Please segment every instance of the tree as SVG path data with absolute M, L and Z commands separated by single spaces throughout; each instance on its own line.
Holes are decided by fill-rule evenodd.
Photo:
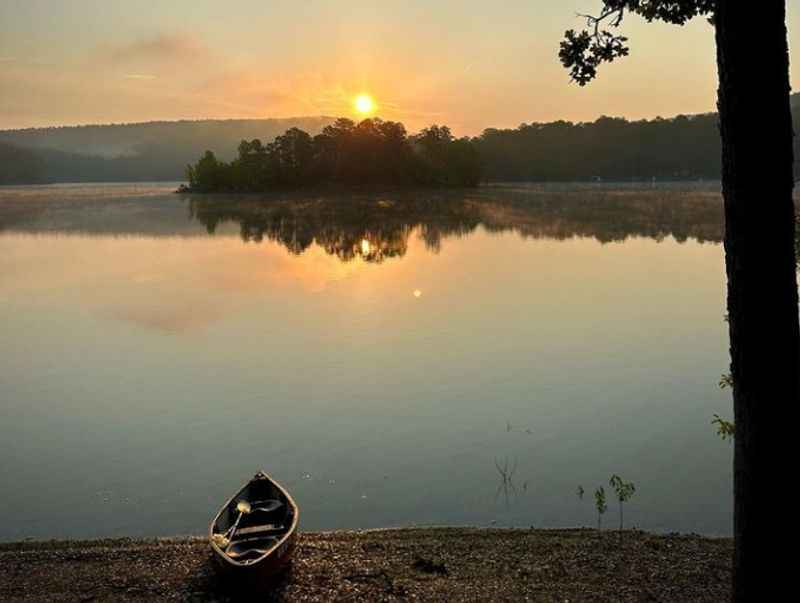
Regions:
M 277 160 L 279 173 L 278 180 L 281 184 L 295 186 L 303 184 L 311 167 L 311 161 L 313 156 L 312 139 L 309 134 L 297 128 L 290 128 L 283 135 L 279 136 L 269 145 L 268 153 L 273 155 Z
M 793 156 L 785 1 L 775 0 L 754 3 L 737 0 L 602 0 L 602 13 L 588 19 L 588 29 L 578 33 L 570 29 L 561 45 L 560 58 L 576 82 L 583 86 L 594 78 L 600 65 L 628 54 L 626 39 L 613 32 L 627 11 L 654 20 L 682 25 L 695 16 L 708 15 L 715 28 L 719 84 L 718 99 L 722 152 L 722 182 L 726 223 L 725 242 L 731 363 L 735 427 L 734 450 L 734 532 L 735 540 L 733 598 L 736 602 L 765 599 L 765 594 L 786 587 L 793 574 L 788 567 L 789 560 L 774 541 L 785 527 L 783 514 L 776 513 L 769 495 L 771 478 L 789 459 L 790 432 L 800 395 L 800 336 L 794 243 Z
M 447 150 L 454 140 L 452 133 L 448 127 L 435 125 L 423 129 L 411 139 L 423 161 L 422 169 L 423 173 L 422 178 L 434 184 L 443 177 L 447 160 Z
M 223 175 L 224 164 L 218 161 L 218 160 L 212 151 L 206 151 L 196 165 L 187 167 L 187 178 L 192 188 L 201 192 L 212 192 L 220 189 L 223 185 Z
M 266 150 L 259 139 L 255 139 L 250 142 L 242 140 L 238 148 L 239 157 L 236 166 L 238 172 L 234 177 L 235 181 L 241 184 L 246 190 L 255 189 L 263 185 L 267 176 L 264 169 L 264 164 L 266 157 Z
M 615 474 L 611 476 L 609 483 L 614 490 L 619 504 L 619 530 L 622 531 L 624 526 L 623 519 L 623 505 L 635 494 L 635 486 L 633 482 L 626 482 L 622 480 L 620 476 Z
M 607 511 L 607 507 L 605 491 L 603 487 L 599 487 L 595 492 L 594 496 L 595 498 L 595 504 L 598 515 L 597 522 L 597 528 L 599 531 L 602 527 L 602 518 L 606 511 Z

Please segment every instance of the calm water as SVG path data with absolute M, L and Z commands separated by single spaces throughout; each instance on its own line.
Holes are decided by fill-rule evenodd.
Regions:
M 591 491 L 615 473 L 635 482 L 638 491 L 626 510 L 626 523 L 650 530 L 731 533 L 731 444 L 718 439 L 710 422 L 715 413 L 731 417 L 730 394 L 716 387 L 727 361 L 720 198 L 715 188 L 499 187 L 469 193 L 282 198 L 179 197 L 163 184 L 0 188 L 0 304 L 4 317 L 0 340 L 0 516 L 0 539 L 203 533 L 216 508 L 250 475 L 262 467 L 290 488 L 301 506 L 303 529 L 322 529 L 439 524 L 569 526 L 595 523 Z M 496 464 L 515 469 L 512 486 L 504 489 Z M 617 508 L 612 502 L 604 525 L 614 526 Z M 575 492 L 580 483 L 588 493 L 582 502 Z

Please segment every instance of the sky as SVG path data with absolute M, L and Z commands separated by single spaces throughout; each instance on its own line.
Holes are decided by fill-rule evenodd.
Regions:
M 0 129 L 96 123 L 115 123 L 178 119 L 287 117 L 317 115 L 354 117 L 353 98 L 362 92 L 373 96 L 380 118 L 403 121 L 411 132 L 432 123 L 448 123 L 457 135 L 475 135 L 487 127 L 515 127 L 519 124 L 563 119 L 586 122 L 604 114 L 635 119 L 712 111 L 715 107 L 716 75 L 713 28 L 701 18 L 682 28 L 627 17 L 622 27 L 632 46 L 632 56 L 604 68 L 599 79 L 583 89 L 571 83 L 556 54 L 565 30 L 583 25 L 576 13 L 596 13 L 601 0 L 505 0 L 499 3 L 474 0 L 331 1 L 321 0 L 136 0 L 0 0 Z M 787 2 L 791 58 L 800 56 L 800 3 Z M 800 77 L 800 60 L 795 59 L 791 73 L 793 83 Z

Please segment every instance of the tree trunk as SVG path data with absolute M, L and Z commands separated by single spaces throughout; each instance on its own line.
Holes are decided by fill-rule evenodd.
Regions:
M 715 18 L 719 82 L 719 108 L 723 163 L 722 180 L 726 223 L 725 246 L 728 283 L 728 305 L 735 422 L 734 466 L 734 527 L 735 543 L 733 601 L 768 600 L 769 591 L 787 585 L 792 578 L 785 549 L 777 544 L 791 517 L 778 512 L 777 500 L 788 474 L 776 479 L 790 460 L 791 432 L 800 395 L 800 342 L 794 242 L 793 158 L 785 0 L 767 0 L 757 3 L 734 0 L 718 0 Z

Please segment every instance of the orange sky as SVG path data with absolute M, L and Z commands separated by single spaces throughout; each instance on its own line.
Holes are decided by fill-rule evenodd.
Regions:
M 242 0 L 224 3 L 199 0 L 120 2 L 110 3 L 99 0 L 9 0 L 0 4 L 0 128 L 187 118 L 282 117 L 305 115 L 352 115 L 352 98 L 363 91 L 376 97 L 379 116 L 402 121 L 412 130 L 434 122 L 449 124 L 459 134 L 474 134 L 489 126 L 514 127 L 524 122 L 560 119 L 590 120 L 604 114 L 636 118 L 713 111 L 716 90 L 713 33 L 706 21 L 698 20 L 683 28 L 646 23 L 630 16 L 623 26 L 634 50 L 631 57 L 604 70 L 601 79 L 585 90 L 570 84 L 555 55 L 564 30 L 581 24 L 575 12 L 596 12 L 600 0 L 509 0 L 501 4 L 473 0 L 429 2 L 388 0 L 380 3 L 353 0 L 347 3 L 316 0 L 302 2 Z M 789 1 L 790 45 L 800 45 L 800 7 Z M 797 81 L 798 67 L 792 67 L 793 80 Z

